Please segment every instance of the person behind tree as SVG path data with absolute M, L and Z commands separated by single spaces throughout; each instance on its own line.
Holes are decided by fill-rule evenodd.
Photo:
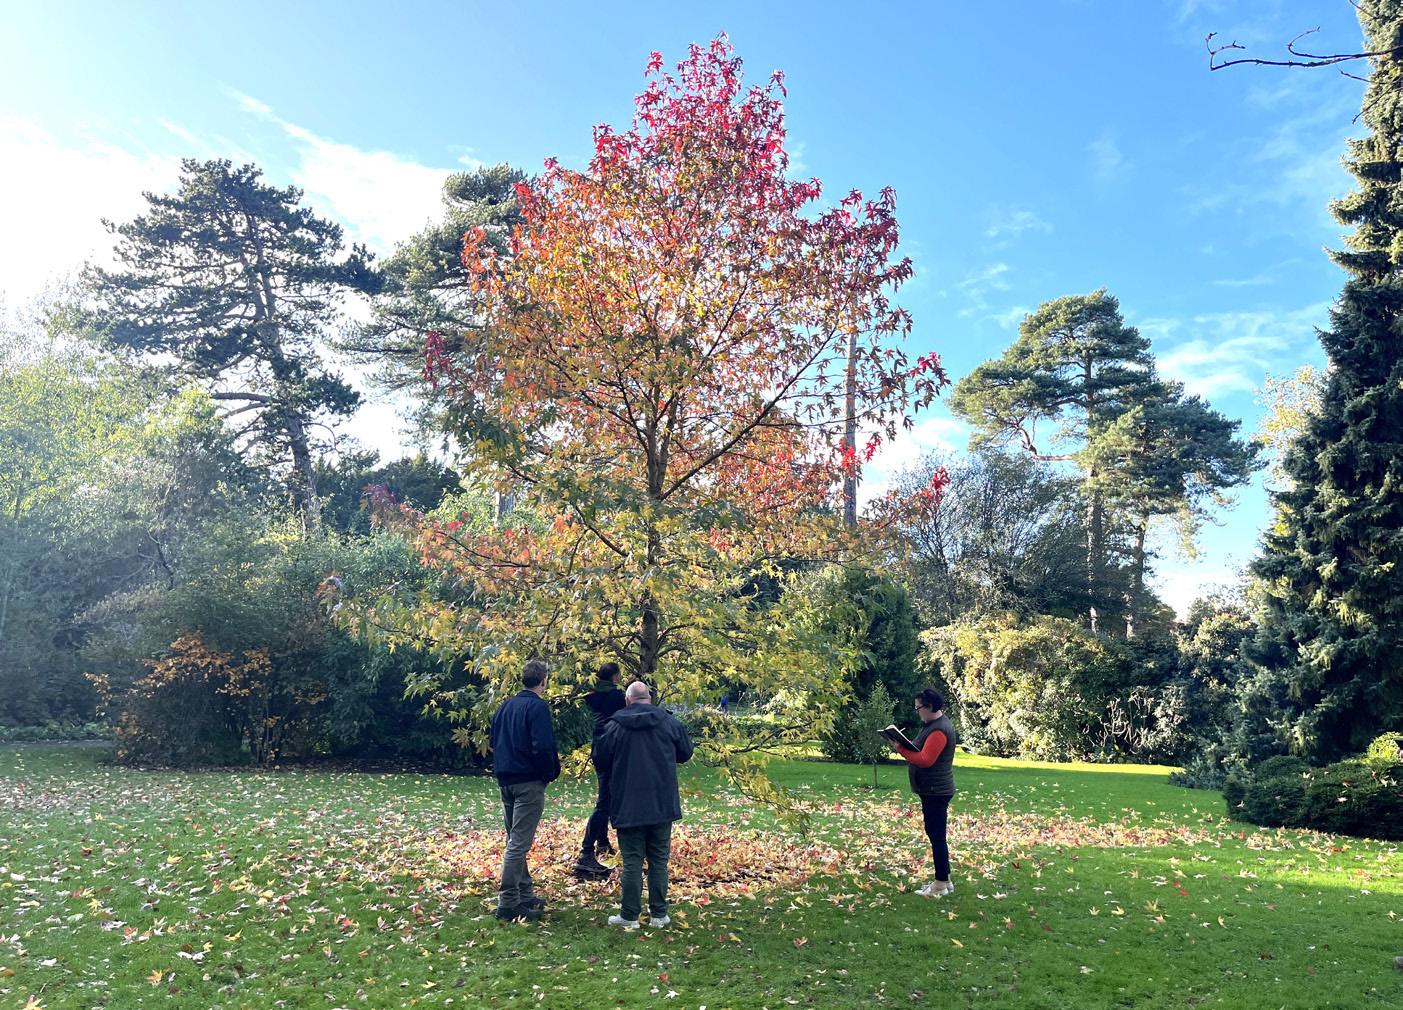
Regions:
M 953 892 L 954 886 L 951 879 L 947 835 L 949 805 L 956 791 L 953 773 L 955 737 L 953 726 L 944 712 L 944 698 L 936 689 L 927 687 L 913 699 L 923 727 L 914 740 L 915 750 L 893 743 L 893 748 L 908 762 L 911 788 L 921 799 L 925 831 L 931 843 L 936 878 L 916 892 L 923 896 L 937 898 Z
M 626 706 L 624 692 L 618 687 L 622 677 L 619 665 L 613 661 L 600 665 L 594 689 L 584 698 L 595 718 L 591 756 L 598 780 L 597 803 L 587 823 L 580 855 L 575 868 L 576 872 L 588 876 L 601 876 L 608 873 L 612 868 L 600 862 L 599 857 L 612 854 L 613 850 L 609 842 L 608 829 L 610 802 L 609 776 L 601 770 L 597 753 L 600 740 L 611 717 Z
M 560 776 L 561 767 L 549 707 L 543 700 L 548 670 L 546 663 L 535 658 L 524 665 L 521 675 L 522 690 L 502 704 L 493 717 L 491 732 L 494 767 L 503 804 L 506 833 L 497 918 L 540 920 L 546 902 L 536 896 L 527 861 L 543 811 L 546 786 Z
M 667 894 L 672 822 L 682 817 L 676 765 L 687 762 L 693 754 L 693 744 L 679 720 L 666 710 L 653 705 L 648 685 L 634 681 L 625 692 L 627 707 L 609 719 L 596 750 L 600 773 L 609 777 L 610 817 L 617 832 L 621 862 L 621 914 L 609 916 L 608 924 L 629 929 L 638 929 L 642 905 L 642 870 L 645 857 L 648 865 L 648 899 L 651 927 L 662 928 L 669 924 Z

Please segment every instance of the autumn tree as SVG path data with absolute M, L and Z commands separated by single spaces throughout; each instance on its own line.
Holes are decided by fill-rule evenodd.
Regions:
M 123 224 L 106 223 L 116 238 L 117 269 L 91 268 L 85 277 L 95 304 L 91 324 L 111 346 L 172 363 L 181 378 L 204 384 L 213 399 L 228 407 L 225 415 L 270 464 L 290 463 L 290 485 L 307 526 L 315 528 L 318 521 L 315 426 L 328 419 L 349 416 L 360 396 L 323 362 L 318 344 L 337 317 L 340 298 L 350 289 L 369 290 L 375 284 L 367 252 L 356 246 L 343 256 L 342 229 L 301 205 L 301 190 L 267 185 L 258 166 L 185 159 L 175 195 L 145 194 L 149 212 Z
M 1284 741 L 1311 760 L 1326 760 L 1361 749 L 1380 731 L 1403 729 L 1403 670 L 1398 661 L 1403 635 L 1398 603 L 1403 597 L 1403 324 L 1403 302 L 1398 293 L 1398 264 L 1403 241 L 1400 141 L 1403 136 L 1403 12 L 1393 0 L 1363 0 L 1357 5 L 1373 65 L 1361 115 L 1370 134 L 1351 143 L 1346 162 L 1359 188 L 1331 205 L 1337 221 L 1354 229 L 1332 258 L 1349 275 L 1321 338 L 1329 363 L 1318 407 L 1306 412 L 1304 426 L 1282 459 L 1287 487 L 1274 496 L 1278 517 L 1253 570 L 1269 594 L 1263 633 L 1255 658 L 1271 676 L 1262 693 L 1286 697 Z
M 431 369 L 450 399 L 452 430 L 474 453 L 475 471 L 520 491 L 518 524 L 495 531 L 405 511 L 392 515 L 428 561 L 475 587 L 473 607 L 396 593 L 342 607 L 343 618 L 362 631 L 407 639 L 445 656 L 444 672 L 413 687 L 478 730 L 527 657 L 542 654 L 570 677 L 604 659 L 616 659 L 669 700 L 712 700 L 723 682 L 790 705 L 784 732 L 808 736 L 842 692 L 852 654 L 823 635 L 810 614 L 745 592 L 758 571 L 783 579 L 788 560 L 845 561 L 860 552 L 873 522 L 850 531 L 841 523 L 840 484 L 935 395 L 945 378 L 934 355 L 910 362 L 898 343 L 911 321 L 890 295 L 912 273 L 909 261 L 898 256 L 894 193 L 887 189 L 871 200 L 854 191 L 824 209 L 818 180 L 788 180 L 780 74 L 762 86 L 743 87 L 740 61 L 724 38 L 691 50 L 672 75 L 654 53 L 630 129 L 596 128 L 594 157 L 583 172 L 548 161 L 540 180 L 516 186 L 524 220 L 503 257 L 477 232 L 464 249 L 484 311 L 483 343 L 466 355 L 431 342 Z M 854 452 L 842 446 L 850 338 L 859 423 L 872 436 Z

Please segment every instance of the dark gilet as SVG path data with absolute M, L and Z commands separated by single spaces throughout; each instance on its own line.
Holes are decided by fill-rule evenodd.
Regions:
M 928 768 L 920 768 L 914 765 L 908 767 L 911 788 L 914 793 L 935 796 L 953 796 L 956 791 L 953 773 L 953 761 L 956 741 L 954 729 L 948 717 L 943 714 L 938 718 L 925 724 L 913 741 L 918 751 L 922 748 L 930 735 L 937 731 L 945 733 L 947 742 L 934 764 Z

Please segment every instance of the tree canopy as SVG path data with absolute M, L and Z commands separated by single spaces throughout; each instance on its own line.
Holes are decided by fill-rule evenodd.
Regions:
M 213 399 L 229 406 L 224 417 L 239 420 L 237 432 L 261 449 L 269 465 L 291 462 L 290 484 L 306 523 L 315 528 L 318 519 L 313 426 L 323 419 L 349 416 L 360 396 L 323 362 L 318 341 L 337 317 L 339 300 L 346 290 L 370 290 L 375 284 L 368 253 L 356 246 L 343 256 L 342 229 L 302 206 L 300 190 L 267 185 L 258 166 L 188 159 L 183 162 L 179 188 L 174 195 L 144 193 L 149 211 L 127 223 L 106 225 L 116 237 L 117 269 L 91 268 L 85 278 L 95 304 L 90 322 L 111 346 L 172 361 L 183 378 L 204 384 Z
M 517 513 L 492 530 L 403 509 L 397 517 L 424 557 L 475 587 L 478 603 L 470 608 L 392 594 L 344 611 L 360 629 L 401 636 L 461 661 L 462 681 L 444 676 L 418 687 L 479 728 L 528 655 L 545 655 L 570 671 L 613 658 L 673 699 L 709 700 L 723 682 L 790 696 L 807 724 L 826 715 L 817 700 L 839 695 L 851 659 L 797 614 L 745 592 L 758 571 L 781 577 L 788 560 L 842 561 L 859 552 L 865 533 L 845 531 L 835 508 L 835 488 L 936 393 L 945 379 L 934 356 L 910 362 L 897 343 L 911 322 L 890 294 L 912 271 L 897 251 L 894 193 L 868 200 L 856 191 L 819 210 L 820 183 L 787 179 L 781 76 L 747 90 L 728 42 L 692 48 L 673 76 L 656 53 L 630 129 L 596 128 L 594 157 L 583 173 L 549 162 L 539 181 L 516 185 L 524 219 L 504 257 L 476 232 L 464 249 L 484 308 L 483 342 L 468 355 L 431 341 L 431 364 L 448 399 L 452 428 L 482 475 L 518 492 Z M 843 450 L 845 368 L 853 334 L 859 421 L 872 436 L 859 454 Z

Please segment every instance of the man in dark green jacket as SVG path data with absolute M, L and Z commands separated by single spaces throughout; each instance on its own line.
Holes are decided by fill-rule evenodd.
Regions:
M 600 773 L 609 775 L 610 818 L 617 832 L 621 859 L 621 914 L 610 916 L 609 924 L 635 930 L 640 924 L 643 862 L 647 860 L 650 925 L 661 929 L 670 923 L 667 900 L 667 869 L 670 856 L 671 824 L 682 816 L 676 766 L 691 759 L 694 747 L 684 727 L 671 713 L 653 705 L 648 685 L 635 681 L 625 692 L 627 707 L 612 715 L 595 750 Z

